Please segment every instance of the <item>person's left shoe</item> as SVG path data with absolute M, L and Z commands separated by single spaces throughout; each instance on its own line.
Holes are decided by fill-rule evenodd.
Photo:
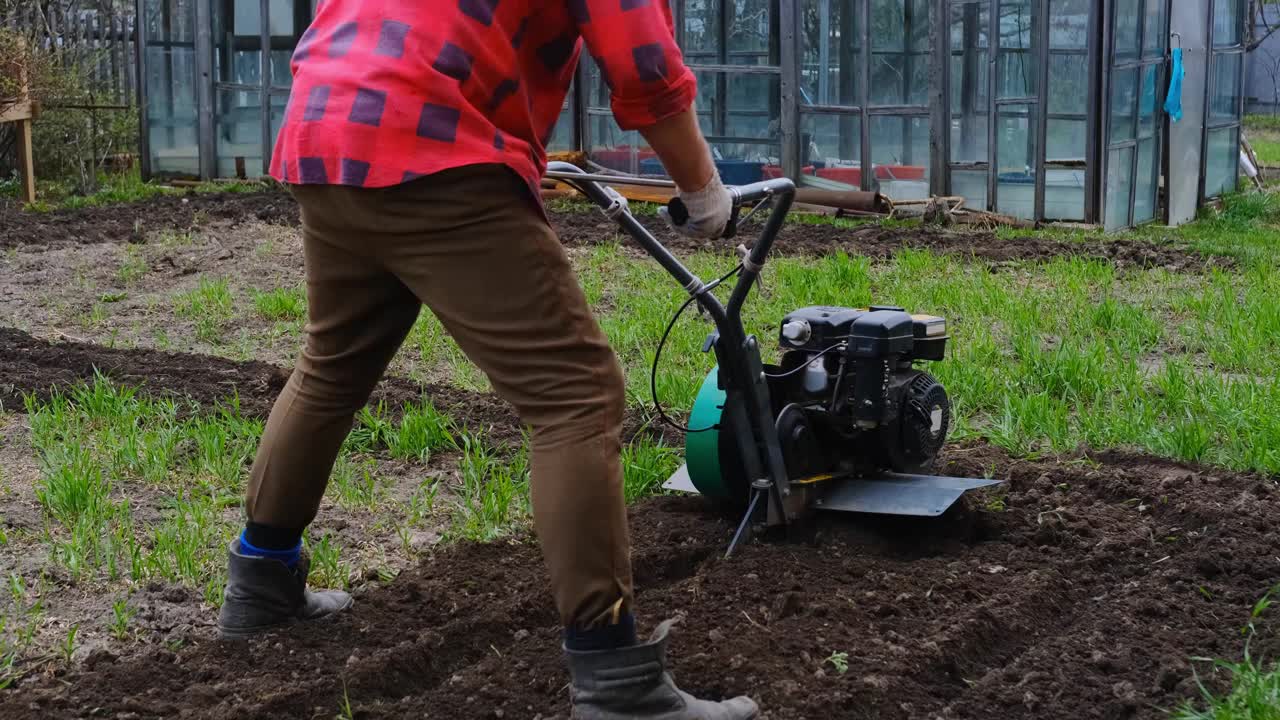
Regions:
M 352 595 L 341 591 L 310 591 L 305 587 L 310 562 L 303 556 L 293 568 L 278 560 L 242 554 L 238 538 L 228 549 L 228 580 L 218 622 L 219 635 L 223 639 L 235 640 L 244 639 L 266 631 L 295 623 L 319 620 L 350 608 L 353 603 Z
M 582 652 L 565 649 L 571 677 L 571 720 L 752 720 L 758 716 L 758 707 L 754 701 L 744 696 L 718 702 L 699 699 L 679 689 L 667 671 L 666 649 L 671 620 L 659 625 L 649 642 L 614 649 Z

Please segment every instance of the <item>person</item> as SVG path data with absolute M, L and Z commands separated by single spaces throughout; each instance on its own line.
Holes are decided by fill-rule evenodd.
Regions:
M 351 425 L 425 304 L 531 429 L 531 489 L 534 520 L 561 620 L 575 717 L 586 719 L 743 720 L 757 716 L 757 705 L 745 696 L 712 703 L 679 691 L 665 668 L 669 623 L 661 623 L 648 642 L 637 639 L 620 455 L 625 394 L 621 366 L 593 316 L 562 245 L 551 228 L 538 195 L 548 143 L 585 44 L 610 88 L 612 109 L 619 127 L 638 130 L 662 160 L 690 214 L 678 231 L 701 238 L 720 237 L 731 213 L 731 196 L 721 183 L 693 107 L 697 86 L 673 38 L 673 21 L 666 0 L 450 0 L 417 4 L 385 0 L 323 0 L 292 58 L 293 86 L 271 163 L 272 176 L 289 186 L 301 209 L 308 305 L 306 346 L 269 417 L 248 482 L 245 529 L 228 550 L 229 577 L 218 625 L 223 638 L 244 638 L 279 625 L 328 617 L 353 605 L 347 593 L 308 591 L 301 535 L 315 517 L 336 457 Z

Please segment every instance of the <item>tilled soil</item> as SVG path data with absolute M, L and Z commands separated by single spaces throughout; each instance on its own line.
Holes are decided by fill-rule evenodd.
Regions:
M 806 539 L 756 541 L 729 560 L 720 558 L 731 527 L 692 498 L 657 498 L 632 510 L 639 606 L 647 626 L 664 617 L 679 617 L 671 650 L 677 680 L 692 692 L 718 696 L 749 692 L 761 701 L 765 718 L 1153 718 L 1196 692 L 1191 655 L 1238 656 L 1251 603 L 1280 576 L 1275 519 L 1277 490 L 1271 481 L 1120 454 L 1070 462 L 1015 462 L 985 447 L 952 451 L 948 471 L 973 474 L 992 467 L 1009 481 L 999 510 L 989 494 L 935 521 L 820 518 Z M 333 717 L 346 697 L 358 718 L 564 718 L 568 705 L 553 613 L 537 548 L 531 541 L 443 549 L 414 570 L 361 596 L 352 612 L 322 626 L 298 628 L 242 646 L 210 641 L 175 652 L 153 646 L 119 658 L 107 654 L 59 677 L 32 679 L 0 697 L 0 716 L 8 718 L 116 717 L 287 718 Z M 1263 625 L 1253 651 L 1273 655 L 1280 647 L 1274 626 Z M 843 673 L 828 657 L 847 652 Z
M 1210 266 L 1232 266 L 1232 258 L 1201 255 L 1187 247 L 1138 239 L 1118 238 L 1078 241 L 1023 237 L 1003 240 L 990 231 L 953 231 L 926 226 L 884 227 L 874 223 L 852 229 L 788 223 L 775 243 L 775 252 L 782 255 L 824 255 L 839 251 L 883 260 L 905 247 L 966 256 L 993 263 L 1072 256 L 1106 260 L 1119 266 L 1160 267 L 1175 271 L 1198 271 Z M 56 245 L 72 243 L 144 242 L 146 232 L 187 229 L 200 222 L 256 220 L 279 224 L 299 224 L 298 206 L 287 192 L 266 190 L 254 193 L 196 194 L 154 197 L 143 202 L 47 213 L 6 212 L 0 227 L 0 248 L 23 244 Z M 621 229 L 596 212 L 555 212 L 552 220 L 564 243 L 573 246 L 598 244 L 618 235 Z M 701 249 L 724 249 L 724 241 L 698 241 L 670 233 L 656 216 L 641 216 L 639 220 L 673 250 L 683 252 Z M 749 227 L 743 230 L 742 239 L 750 244 L 756 230 Z
M 0 209 L 0 248 L 29 244 L 52 245 L 115 242 L 143 242 L 147 232 L 185 230 L 203 222 L 218 221 L 238 222 L 252 220 L 281 224 L 298 225 L 298 208 L 291 196 L 284 192 L 266 190 L 252 193 L 188 193 L 156 196 L 140 202 L 41 213 L 20 211 L 11 207 Z
M 117 349 L 91 343 L 46 341 L 20 330 L 0 327 L 0 409 L 21 410 L 28 395 L 44 401 L 54 392 L 93 382 L 98 373 L 116 382 L 137 387 L 141 393 L 155 397 L 189 399 L 210 409 L 235 398 L 241 413 L 247 417 L 266 418 L 292 370 L 260 361 L 238 361 L 212 356 L 144 349 Z M 422 385 L 404 378 L 386 377 L 379 383 L 369 401 L 371 406 L 382 406 L 388 417 L 397 418 L 405 404 L 427 399 L 461 425 L 497 443 L 520 443 L 522 427 L 509 405 L 495 395 L 473 392 L 441 384 Z M 640 433 L 652 434 L 660 432 L 634 413 L 627 420 L 625 435 L 629 439 Z
M 761 538 L 727 561 L 720 558 L 732 527 L 694 498 L 656 498 L 632 508 L 639 607 L 647 627 L 665 617 L 681 617 L 671 646 L 676 676 L 691 691 L 718 696 L 747 692 L 759 698 L 767 718 L 1153 718 L 1197 692 L 1191 656 L 1237 657 L 1252 604 L 1280 578 L 1280 532 L 1274 523 L 1280 494 L 1273 479 L 1120 454 L 1020 462 L 984 445 L 949 449 L 945 472 L 964 475 L 993 474 L 1009 484 L 980 493 L 939 520 L 898 520 L 843 516 L 822 517 L 792 538 Z M 566 679 L 557 650 L 557 630 L 538 549 L 530 538 L 508 543 L 446 547 L 390 584 L 364 591 L 353 611 L 321 627 L 303 627 L 241 647 L 204 639 L 176 652 L 156 645 L 95 653 L 70 670 L 26 680 L 0 697 L 0 718 L 118 717 L 283 718 L 333 717 L 346 696 L 358 718 L 547 718 L 567 715 Z M 0 332 L 0 383 L 7 397 L 83 380 L 96 368 L 121 380 L 143 381 L 146 391 L 215 401 L 238 389 L 243 407 L 264 413 L 285 375 L 273 366 L 175 354 L 44 343 L 10 330 Z M 499 434 L 519 426 L 495 399 L 459 395 L 443 406 L 484 414 Z M 1264 657 L 1280 651 L 1275 625 L 1263 624 L 1252 649 Z M 395 400 L 398 391 L 393 380 L 378 391 Z M 827 660 L 845 652 L 844 664 Z

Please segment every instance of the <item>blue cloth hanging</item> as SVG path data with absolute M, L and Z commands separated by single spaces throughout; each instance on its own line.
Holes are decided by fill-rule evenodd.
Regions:
M 1183 56 L 1183 48 L 1173 48 L 1171 52 L 1171 74 L 1168 95 L 1163 108 L 1170 117 L 1172 122 L 1179 122 L 1183 116 L 1181 99 L 1184 73 Z

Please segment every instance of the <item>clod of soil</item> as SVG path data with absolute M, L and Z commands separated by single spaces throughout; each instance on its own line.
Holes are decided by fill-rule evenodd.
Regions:
M 732 526 L 693 498 L 656 498 L 631 510 L 640 611 L 646 625 L 679 615 L 671 653 L 676 678 L 691 692 L 717 696 L 749 692 L 762 703 L 765 718 L 1155 718 L 1196 692 L 1191 655 L 1239 656 L 1241 627 L 1257 597 L 1280 575 L 1275 485 L 1264 478 L 1200 469 L 1143 457 L 1103 455 L 1090 462 L 1016 462 L 986 447 L 952 450 L 948 472 L 973 474 L 994 466 L 1002 479 L 1003 510 L 982 509 L 990 493 L 935 521 L 822 516 L 803 537 L 752 542 L 730 561 L 720 558 Z M 352 611 L 322 626 L 299 627 L 241 646 L 210 641 L 175 652 L 155 647 L 53 677 L 34 678 L 0 696 L 0 716 L 7 718 L 122 717 L 305 718 L 334 716 L 345 694 L 358 718 L 563 718 L 568 710 L 556 625 L 537 546 L 528 542 L 448 547 L 392 583 L 362 594 Z M 1280 649 L 1274 626 L 1263 626 L 1253 650 L 1268 657 Z
M 1210 266 L 1231 266 L 1235 262 L 1230 257 L 1202 255 L 1186 247 L 1128 238 L 1113 238 L 1077 242 L 1033 237 L 1002 239 L 988 231 L 952 231 L 929 226 L 888 227 L 872 224 L 852 229 L 789 223 L 775 242 L 775 252 L 784 255 L 824 255 L 840 251 L 882 260 L 905 247 L 966 256 L 993 263 L 1070 256 L 1107 260 L 1119 266 L 1160 267 L 1175 271 L 1198 271 Z M 280 190 L 251 193 L 195 194 L 156 197 L 137 203 L 46 213 L 6 212 L 0 235 L 0 248 L 21 244 L 144 242 L 146 232 L 189 229 L 201 213 L 206 219 L 236 222 L 252 219 L 279 224 L 297 225 L 300 221 L 298 208 L 291 195 Z M 554 212 L 553 223 L 566 245 L 597 245 L 621 233 L 619 227 L 596 212 Z M 725 241 L 698 241 L 671 233 L 657 217 L 643 216 L 639 220 L 673 250 L 684 252 L 702 249 L 724 250 Z M 743 228 L 742 239 L 749 244 L 755 235 L 752 227 Z

